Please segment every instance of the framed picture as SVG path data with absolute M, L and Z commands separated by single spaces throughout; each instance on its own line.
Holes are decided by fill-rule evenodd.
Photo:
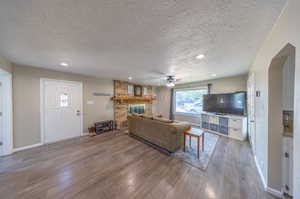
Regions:
M 143 95 L 146 96 L 148 92 L 148 89 L 145 87 L 143 87 Z
M 133 95 L 133 85 L 128 85 L 128 94 Z
M 134 88 L 134 96 L 142 96 L 142 88 L 143 90 L 142 86 L 135 85 Z

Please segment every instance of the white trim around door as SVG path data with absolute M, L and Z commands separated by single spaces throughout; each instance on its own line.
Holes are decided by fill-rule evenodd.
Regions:
M 82 82 L 76 81 L 58 80 L 54 79 L 42 78 L 40 80 L 40 112 L 41 130 L 40 128 L 41 136 L 41 145 L 46 144 L 45 141 L 45 83 L 48 81 L 65 83 L 69 83 L 76 84 L 79 86 L 80 86 L 80 97 L 81 101 L 80 114 L 80 136 L 84 136 L 83 127 L 83 86 Z
M 0 73 L 2 98 L 4 100 L 1 100 L 2 104 L 0 104 L 0 106 L 2 106 L 2 128 L 0 130 L 3 134 L 2 145 L 2 152 L 0 156 L 4 155 L 8 155 L 12 153 L 13 153 L 13 110 L 12 105 L 13 107 L 12 98 L 12 77 L 11 73 L 9 73 L 0 69 Z

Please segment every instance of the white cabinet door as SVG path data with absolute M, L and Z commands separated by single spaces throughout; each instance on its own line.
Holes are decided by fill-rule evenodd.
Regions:
M 68 82 L 52 80 L 45 80 L 44 83 L 44 135 L 45 143 L 49 143 L 74 137 L 80 136 L 82 131 L 82 116 L 81 118 L 82 110 L 82 86 L 80 82 Z
M 210 116 L 209 119 L 209 123 L 218 125 L 219 123 L 219 118 L 216 116 Z
M 291 195 L 293 195 L 293 138 L 289 137 L 283 137 L 283 143 L 282 166 L 282 181 L 283 191 L 288 194 Z
M 242 121 L 243 120 L 239 119 L 230 118 L 229 121 L 229 127 L 237 129 L 241 129 L 242 127 Z
M 229 130 L 229 136 L 233 138 L 241 140 L 241 133 L 240 129 L 236 128 L 234 128 L 230 127 Z

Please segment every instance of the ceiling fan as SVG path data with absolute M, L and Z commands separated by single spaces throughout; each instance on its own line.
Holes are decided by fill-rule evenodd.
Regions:
M 173 74 L 167 74 L 159 72 L 154 72 L 156 73 L 149 74 L 150 78 L 135 78 L 133 79 L 138 81 L 145 82 L 149 82 L 151 83 L 156 82 L 159 86 L 166 85 L 168 87 L 174 87 L 176 82 L 181 81 Z M 132 80 L 131 78 L 130 80 Z
M 166 85 L 168 87 L 174 87 L 175 86 L 175 82 L 179 80 L 175 78 L 177 77 L 171 75 L 167 75 L 169 76 L 165 76 L 167 77 L 165 78 L 167 82 Z

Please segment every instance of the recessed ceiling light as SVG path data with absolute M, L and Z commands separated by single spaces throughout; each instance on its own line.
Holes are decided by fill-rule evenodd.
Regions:
M 128 77 L 128 80 L 132 80 L 132 77 Z
M 216 74 L 211 74 L 212 77 L 216 77 L 218 75 Z
M 66 67 L 70 66 L 69 65 L 69 64 L 65 62 L 61 62 L 60 65 Z
M 204 54 L 200 54 L 196 56 L 196 59 L 200 59 L 199 60 L 204 58 L 206 56 Z

